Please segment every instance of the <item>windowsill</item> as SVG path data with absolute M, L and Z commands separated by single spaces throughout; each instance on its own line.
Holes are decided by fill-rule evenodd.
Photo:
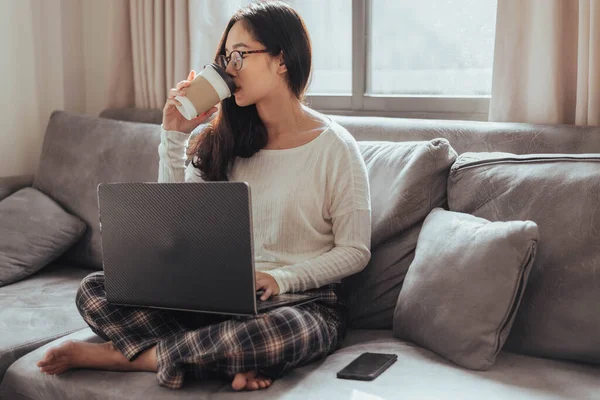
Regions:
M 325 114 L 332 115 L 359 116 L 370 116 L 385 117 L 402 118 L 425 119 L 456 120 L 479 121 L 488 121 L 488 113 L 482 113 L 438 112 L 414 112 L 392 111 L 355 110 L 334 109 L 313 108 L 317 111 Z
M 440 119 L 487 121 L 490 100 L 490 96 L 400 96 L 366 95 L 353 97 L 348 95 L 307 95 L 306 98 L 309 106 L 314 109 L 327 114 L 362 116 L 375 116 L 405 118 Z

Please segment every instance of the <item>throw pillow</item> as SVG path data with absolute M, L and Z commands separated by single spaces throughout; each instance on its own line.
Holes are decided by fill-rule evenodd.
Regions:
M 31 187 L 27 187 L 20 190 L 0 201 L 0 286 L 4 286 L 25 278 L 41 269 L 62 254 L 82 236 L 87 226 L 81 219 L 66 212 L 53 200 L 43 193 Z
M 464 213 L 448 211 L 441 208 L 434 208 L 424 221 L 418 240 L 414 261 L 410 266 L 401 289 L 394 314 L 393 332 L 396 337 L 414 342 L 464 367 L 477 370 L 485 370 L 492 366 L 510 331 L 526 285 L 536 252 L 538 237 L 538 227 L 533 221 L 519 221 L 493 222 Z
M 371 194 L 372 216 L 371 260 L 364 270 L 341 281 L 349 309 L 349 322 L 351 327 L 367 329 L 391 329 L 394 309 L 405 274 L 414 256 L 419 231 L 424 220 L 433 207 L 447 205 L 447 176 L 457 154 L 445 138 L 437 138 L 429 141 L 407 142 L 359 141 L 358 145 L 367 167 Z

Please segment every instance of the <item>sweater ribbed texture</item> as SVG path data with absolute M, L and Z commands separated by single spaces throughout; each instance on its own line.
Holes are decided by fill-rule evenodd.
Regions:
M 277 281 L 281 293 L 303 291 L 336 282 L 363 269 L 370 259 L 371 223 L 370 192 L 366 167 L 354 137 L 344 128 L 332 120 L 321 134 L 310 142 L 292 149 L 274 150 L 263 149 L 249 158 L 237 157 L 228 180 L 249 182 L 251 196 L 254 242 L 255 269 L 269 274 Z M 159 164 L 158 182 L 203 182 L 199 171 L 190 163 L 185 167 L 187 145 L 190 135 L 175 131 L 166 131 L 161 125 L 161 142 L 158 149 L 160 159 Z

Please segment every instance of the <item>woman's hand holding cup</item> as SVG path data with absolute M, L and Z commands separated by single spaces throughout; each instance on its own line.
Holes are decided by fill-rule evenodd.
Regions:
M 188 76 L 187 80 L 180 81 L 175 88 L 170 89 L 168 98 L 163 109 L 163 119 L 162 123 L 165 130 L 170 130 L 177 131 L 189 134 L 198 126 L 211 117 L 214 112 L 218 111 L 218 107 L 213 107 L 190 120 L 188 120 L 181 114 L 177 108 L 181 104 L 174 98 L 177 96 L 185 96 L 185 89 L 189 86 L 196 75 L 193 69 Z

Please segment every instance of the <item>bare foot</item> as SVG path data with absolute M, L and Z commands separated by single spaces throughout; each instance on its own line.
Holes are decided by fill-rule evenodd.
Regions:
M 234 378 L 232 384 L 232 388 L 237 391 L 242 389 L 251 390 L 263 389 L 269 387 L 272 383 L 271 379 L 264 377 L 260 375 L 257 375 L 257 371 L 250 371 L 243 373 L 237 373 Z
M 147 371 L 156 372 L 156 345 L 140 354 L 134 361 L 130 361 L 117 349 L 113 346 L 112 342 L 99 343 L 90 343 L 81 341 L 68 340 L 58 346 L 48 349 L 42 358 L 38 361 L 37 365 L 43 373 L 50 374 L 60 374 L 65 371 L 72 368 L 87 368 L 117 371 Z

